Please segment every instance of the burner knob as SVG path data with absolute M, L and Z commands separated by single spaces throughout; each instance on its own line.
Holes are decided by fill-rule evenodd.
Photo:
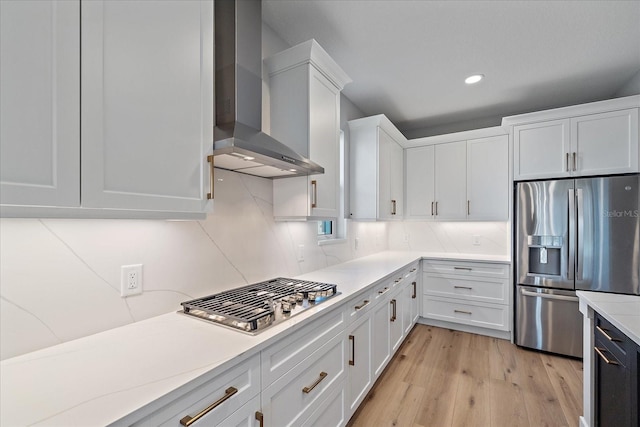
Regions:
M 290 313 L 292 308 L 292 305 L 289 298 L 283 298 L 281 301 L 281 308 L 283 313 Z M 294 304 L 295 306 L 295 301 Z

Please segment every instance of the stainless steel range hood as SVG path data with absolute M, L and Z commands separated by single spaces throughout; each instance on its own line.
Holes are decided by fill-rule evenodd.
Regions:
M 262 46 L 261 39 L 262 25 L 261 0 L 215 0 L 215 58 L 216 66 L 215 77 L 216 125 L 214 129 L 214 139 L 213 154 L 215 167 L 268 178 L 280 178 L 324 173 L 324 168 L 292 150 L 287 146 L 261 131 L 262 89 Z

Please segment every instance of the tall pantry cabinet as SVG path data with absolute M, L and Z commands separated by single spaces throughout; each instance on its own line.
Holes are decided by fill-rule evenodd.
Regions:
M 274 216 L 278 219 L 322 219 L 338 217 L 340 187 L 340 92 L 351 80 L 319 44 L 313 39 L 280 52 L 264 61 L 269 71 L 270 93 L 271 135 L 304 156 L 309 158 L 324 168 L 324 174 L 274 180 Z
M 7 0 L 0 2 L 2 21 L 1 141 L 2 163 L 0 182 L 2 213 L 8 216 L 117 217 L 142 217 L 203 218 L 206 207 L 206 154 L 212 150 L 213 130 L 213 0 L 145 2 L 105 1 L 55 1 L 27 2 Z

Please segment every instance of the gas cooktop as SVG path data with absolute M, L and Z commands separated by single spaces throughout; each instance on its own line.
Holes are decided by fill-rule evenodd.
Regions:
M 182 313 L 242 331 L 254 334 L 289 318 L 338 294 L 337 285 L 285 278 L 276 278 L 267 281 L 249 285 L 181 303 L 183 308 Z

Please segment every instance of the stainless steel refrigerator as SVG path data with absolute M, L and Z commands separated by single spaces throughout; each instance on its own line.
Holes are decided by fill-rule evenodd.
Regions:
M 639 277 L 640 273 L 640 174 L 622 176 L 525 182 L 517 183 L 515 223 L 516 341 L 517 345 L 582 358 L 582 317 L 579 312 L 575 290 L 583 290 L 640 295 Z

